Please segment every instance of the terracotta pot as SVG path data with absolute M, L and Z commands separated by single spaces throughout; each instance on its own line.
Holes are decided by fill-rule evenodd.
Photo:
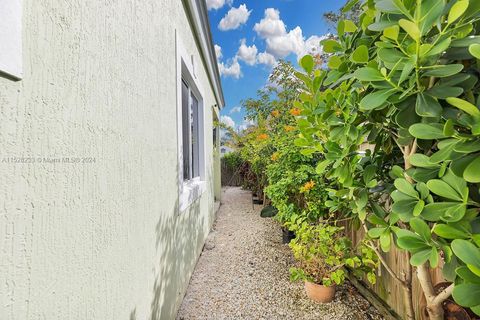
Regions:
M 336 290 L 335 286 L 326 287 L 326 286 L 321 285 L 309 282 L 310 281 L 305 281 L 305 289 L 308 297 L 312 300 L 316 302 L 322 303 L 326 303 L 330 302 L 334 299 Z

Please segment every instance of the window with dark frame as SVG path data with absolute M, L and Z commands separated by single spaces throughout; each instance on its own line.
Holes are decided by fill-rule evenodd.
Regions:
M 199 111 L 199 102 L 197 98 L 186 81 L 182 78 L 182 122 L 183 166 L 183 177 L 184 181 L 191 180 L 200 176 L 200 158 Z

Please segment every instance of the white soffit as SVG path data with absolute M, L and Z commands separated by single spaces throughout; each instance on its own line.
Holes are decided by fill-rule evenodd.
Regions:
M 17 80 L 21 79 L 23 74 L 22 63 L 22 0 L 0 0 L 0 72 Z

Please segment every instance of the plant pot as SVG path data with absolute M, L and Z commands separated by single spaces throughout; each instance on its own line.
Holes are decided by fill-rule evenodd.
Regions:
M 305 281 L 305 290 L 307 294 L 308 297 L 312 300 L 319 303 L 327 303 L 331 302 L 334 298 L 335 297 L 336 287 L 334 286 L 327 287 L 323 285 L 316 284 L 308 281 Z
M 287 244 L 296 237 L 296 236 L 295 232 L 288 230 L 289 229 L 282 228 L 282 236 L 283 244 Z

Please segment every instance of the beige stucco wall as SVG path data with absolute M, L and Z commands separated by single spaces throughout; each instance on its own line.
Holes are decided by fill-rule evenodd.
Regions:
M 207 167 L 207 190 L 187 212 L 178 213 L 175 29 L 186 48 L 201 63 L 201 58 L 180 0 L 104 1 L 50 0 L 24 0 L 23 35 L 24 79 L 17 83 L 0 77 L 0 319 L 85 320 L 173 319 L 213 219 L 213 165 Z M 211 131 L 212 115 L 210 107 L 216 103 L 204 67 L 196 70 L 205 90 L 206 154 L 208 163 L 213 164 Z M 93 157 L 96 163 L 44 163 L 44 158 L 56 159 L 61 157 Z M 41 163 L 6 163 L 4 159 L 13 157 L 42 158 Z

